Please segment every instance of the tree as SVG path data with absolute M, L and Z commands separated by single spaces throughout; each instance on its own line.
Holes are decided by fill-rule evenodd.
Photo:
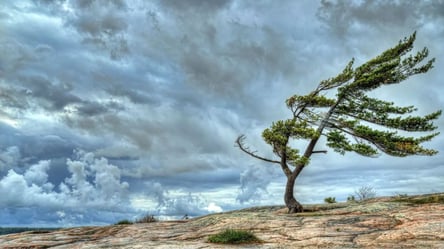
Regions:
M 412 49 L 416 36 L 416 32 L 409 37 L 404 38 L 398 44 L 360 66 L 353 69 L 354 58 L 350 61 L 341 73 L 334 77 L 321 81 L 315 90 L 306 95 L 294 95 L 286 100 L 286 104 L 292 113 L 292 118 L 273 122 L 270 128 L 265 129 L 262 134 L 264 141 L 271 146 L 276 158 L 267 158 L 259 155 L 245 144 L 245 136 L 240 134 L 235 143 L 242 151 L 255 158 L 271 163 L 279 165 L 287 178 L 284 199 L 289 213 L 302 212 L 303 208 L 293 195 L 295 181 L 301 172 L 309 163 L 312 154 L 328 152 L 314 149 L 322 135 L 326 138 L 326 145 L 335 151 L 343 155 L 347 152 L 354 152 L 367 157 L 375 157 L 383 153 L 393 156 L 402 157 L 413 155 L 426 155 L 430 156 L 436 154 L 436 150 L 424 148 L 421 144 L 430 140 L 439 134 L 438 132 L 431 133 L 436 129 L 432 121 L 440 116 L 441 110 L 432 113 L 424 116 L 415 116 L 407 115 L 417 110 L 414 106 L 400 107 L 391 102 L 368 96 L 369 92 L 382 86 L 400 83 L 413 75 L 425 73 L 433 67 L 434 58 L 425 63 L 421 63 L 428 55 L 427 47 L 414 54 L 408 54 Z M 291 146 L 290 142 L 295 139 L 303 139 L 309 141 L 303 152 Z M 416 136 L 406 136 L 410 132 L 422 132 Z
M 366 186 L 361 186 L 360 188 L 355 191 L 355 193 L 359 200 L 366 200 L 372 198 L 373 198 L 376 196 L 376 192 L 373 188 L 373 187 L 369 185 L 364 185 Z

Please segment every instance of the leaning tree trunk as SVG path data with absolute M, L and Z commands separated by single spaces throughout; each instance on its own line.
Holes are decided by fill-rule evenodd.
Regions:
M 303 206 L 295 199 L 293 191 L 296 178 L 298 174 L 293 173 L 287 178 L 287 182 L 285 191 L 284 200 L 286 205 L 288 209 L 288 213 L 294 213 L 303 212 Z

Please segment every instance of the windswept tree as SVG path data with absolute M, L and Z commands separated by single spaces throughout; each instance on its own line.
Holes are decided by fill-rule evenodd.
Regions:
M 306 95 L 295 95 L 286 100 L 286 104 L 292 113 L 292 117 L 286 120 L 280 120 L 272 123 L 271 127 L 264 130 L 262 134 L 264 141 L 271 146 L 276 158 L 266 158 L 259 155 L 245 144 L 245 135 L 239 136 L 236 141 L 237 146 L 244 152 L 253 157 L 271 163 L 278 164 L 287 178 L 284 199 L 289 213 L 302 212 L 304 207 L 294 198 L 294 182 L 301 172 L 309 163 L 311 156 L 316 153 L 326 153 L 326 151 L 316 150 L 316 146 L 321 136 L 325 137 L 326 145 L 342 155 L 348 152 L 354 152 L 367 157 L 375 157 L 383 153 L 391 156 L 402 157 L 413 155 L 425 155 L 430 156 L 436 154 L 436 150 L 424 148 L 421 143 L 429 141 L 440 133 L 434 131 L 437 127 L 432 123 L 442 114 L 440 110 L 424 116 L 416 116 L 408 115 L 418 110 L 413 106 L 400 107 L 391 102 L 368 96 L 369 92 L 382 86 L 399 83 L 414 75 L 428 72 L 433 67 L 434 59 L 421 63 L 428 55 L 427 47 L 414 54 L 408 54 L 412 49 L 416 36 L 416 32 L 409 37 L 403 39 L 398 44 L 360 66 L 353 69 L 353 58 L 347 65 L 343 71 L 335 77 L 321 81 L 315 90 Z M 301 151 L 291 146 L 291 141 L 295 139 L 303 139 L 308 140 L 305 150 Z M 417 132 L 416 136 L 406 136 L 411 132 Z

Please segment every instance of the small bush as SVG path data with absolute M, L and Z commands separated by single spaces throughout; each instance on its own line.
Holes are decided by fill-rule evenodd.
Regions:
M 125 219 L 126 220 L 122 220 L 116 223 L 115 225 L 129 225 L 134 223 L 130 221 Z
M 347 202 L 355 202 L 356 200 L 355 201 L 355 196 L 353 195 L 349 195 L 347 198 Z
M 157 219 L 153 216 L 155 215 L 152 215 L 148 214 L 141 218 L 136 220 L 135 223 L 148 223 L 157 222 Z
M 248 231 L 228 229 L 224 231 L 214 235 L 209 236 L 208 241 L 212 243 L 234 244 L 240 244 L 251 243 L 260 242 L 260 241 L 253 233 Z
M 335 197 L 326 197 L 324 200 L 325 203 L 330 203 L 328 204 L 335 203 L 336 203 Z

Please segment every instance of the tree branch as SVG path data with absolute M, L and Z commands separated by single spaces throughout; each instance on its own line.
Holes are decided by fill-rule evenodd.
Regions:
M 244 141 L 246 137 L 244 136 L 246 135 L 241 135 L 235 140 L 237 147 L 238 147 L 244 152 L 249 155 L 255 158 L 268 162 L 280 164 L 281 162 L 279 161 L 273 160 L 256 155 L 254 151 L 252 151 L 247 147 L 245 146 Z
M 387 153 L 385 148 L 383 147 L 379 144 L 362 136 L 360 136 L 356 134 L 352 131 L 350 131 L 346 129 L 340 127 L 333 123 L 330 123 L 329 126 L 330 127 L 334 129 L 337 129 L 349 135 L 354 138 L 359 138 L 373 145 L 378 149 L 383 152 Z
M 328 150 L 321 150 L 317 151 L 312 151 L 312 154 L 319 153 L 325 153 L 326 155 L 327 151 Z

